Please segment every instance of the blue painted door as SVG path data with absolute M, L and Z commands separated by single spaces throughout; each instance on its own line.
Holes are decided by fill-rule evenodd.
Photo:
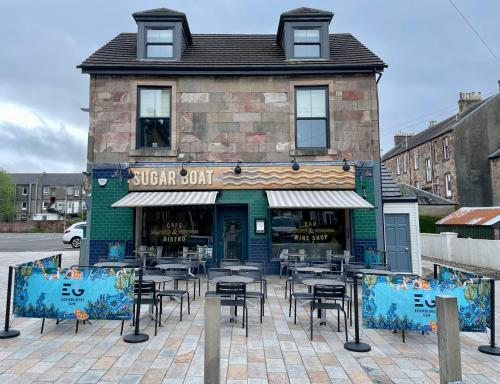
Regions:
M 391 267 L 391 271 L 406 272 L 411 272 L 411 249 L 409 219 L 409 214 L 385 214 L 385 227 L 386 249 L 386 261 Z
M 243 261 L 247 259 L 248 241 L 248 211 L 246 206 L 239 206 L 223 205 L 217 207 L 217 257 L 218 261 L 225 259 L 238 259 Z

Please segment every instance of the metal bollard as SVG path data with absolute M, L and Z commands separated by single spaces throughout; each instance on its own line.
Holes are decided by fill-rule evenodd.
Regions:
M 220 353 L 221 321 L 221 301 L 220 297 L 206 297 L 204 307 L 205 336 L 204 355 L 204 384 L 220 384 Z
M 462 378 L 459 325 L 458 317 L 457 298 L 454 296 L 443 295 L 441 296 L 436 296 L 436 301 L 437 321 L 438 327 L 437 331 L 439 360 L 440 384 L 454 383 L 462 383 Z

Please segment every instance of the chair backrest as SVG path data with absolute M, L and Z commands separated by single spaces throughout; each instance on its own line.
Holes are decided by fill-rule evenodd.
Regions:
M 128 263 L 126 264 L 130 267 L 140 267 L 142 264 L 141 260 L 137 258 L 134 256 L 125 256 L 123 260 L 124 263 Z
M 319 276 L 320 279 L 329 279 L 338 280 L 344 282 L 346 281 L 346 277 L 348 277 L 343 273 L 339 271 L 324 271 L 326 272 L 322 272 Z
M 216 294 L 218 295 L 229 296 L 233 295 L 239 297 L 243 296 L 243 299 L 246 300 L 246 284 L 244 283 L 233 283 L 221 282 L 217 282 L 216 289 Z
M 293 272 L 294 271 L 297 269 L 295 268 L 306 267 L 308 266 L 308 263 L 299 261 L 298 260 L 296 261 L 289 261 L 288 266 L 288 270 Z
M 241 269 L 238 273 L 238 275 L 248 277 L 253 279 L 255 283 L 259 283 L 262 291 L 263 285 L 263 275 L 261 271 L 260 270 L 248 269 Z
M 144 276 L 143 278 L 141 292 L 141 296 L 147 296 L 149 295 L 154 296 L 156 292 L 156 284 L 152 281 L 148 281 Z M 134 294 L 137 295 L 139 291 L 139 284 L 137 280 L 134 286 Z
M 189 275 L 189 267 L 187 266 L 184 268 L 166 268 L 162 269 L 164 270 L 166 275 L 174 277 L 184 277 Z
M 293 292 L 295 288 L 295 284 L 300 284 L 303 280 L 308 279 L 312 279 L 316 278 L 316 274 L 312 271 L 302 272 L 295 271 L 292 275 L 291 288 Z
M 160 264 L 177 264 L 178 262 L 177 258 L 173 257 L 161 257 L 158 262 Z
M 162 246 L 157 246 L 156 249 L 156 253 L 157 259 L 160 259 L 163 255 L 163 251 L 164 247 Z
M 310 263 L 311 266 L 314 267 L 318 267 L 331 268 L 331 262 L 322 260 L 311 260 Z
M 344 300 L 346 289 L 344 285 L 322 285 L 318 284 L 313 287 L 313 301 L 320 300 L 323 298 L 340 299 Z
M 158 269 L 159 268 L 150 267 L 147 267 L 143 268 L 143 276 L 150 275 L 160 275 L 162 274 L 162 270 Z
M 229 276 L 231 275 L 231 271 L 230 269 L 222 268 L 210 268 L 209 270 L 208 268 L 207 277 L 208 281 L 209 281 L 216 277 L 223 276 Z
M 238 259 L 223 259 L 225 260 L 221 260 L 220 265 L 221 267 L 230 266 L 234 266 L 241 265 L 241 261 Z
M 245 264 L 247 266 L 257 267 L 262 273 L 263 276 L 265 273 L 265 262 L 252 262 L 246 261 Z

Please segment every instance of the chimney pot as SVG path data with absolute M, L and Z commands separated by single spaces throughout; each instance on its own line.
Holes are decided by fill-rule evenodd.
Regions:
M 429 123 L 429 127 L 431 127 L 437 124 L 437 121 L 435 120 L 430 120 Z
M 459 114 L 463 113 L 465 111 L 472 106 L 482 100 L 481 92 L 460 92 L 459 95 L 458 108 L 459 106 Z

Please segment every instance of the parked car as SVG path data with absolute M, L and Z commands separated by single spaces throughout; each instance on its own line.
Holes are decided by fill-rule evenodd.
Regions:
M 83 237 L 83 229 L 86 224 L 86 222 L 79 222 L 74 224 L 67 228 L 63 235 L 63 243 L 66 244 L 70 244 L 74 248 L 79 248 L 80 246 L 81 240 Z

